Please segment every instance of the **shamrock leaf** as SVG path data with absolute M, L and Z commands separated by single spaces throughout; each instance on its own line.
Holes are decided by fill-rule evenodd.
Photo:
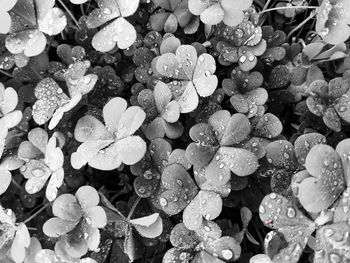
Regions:
M 43 51 L 46 45 L 46 38 L 44 34 L 53 35 L 59 34 L 67 25 L 67 20 L 62 10 L 58 8 L 54 7 L 56 1 L 52 0 L 45 1 L 35 0 L 18 0 L 17 2 L 10 12 L 13 26 L 12 26 L 9 34 L 6 39 L 6 47 L 11 53 L 16 54 L 24 53 L 24 55 L 30 57 L 38 55 Z
M 145 113 L 139 106 L 133 106 L 126 109 L 126 101 L 118 97 L 109 101 L 105 106 L 103 112 L 106 127 L 94 117 L 88 115 L 80 119 L 77 124 L 75 130 L 76 139 L 83 142 L 71 156 L 71 164 L 75 169 L 79 169 L 87 163 L 94 168 L 104 170 L 112 170 L 117 168 L 123 163 L 130 165 L 139 162 L 145 154 L 146 150 L 146 143 L 138 136 L 131 136 L 142 124 L 145 118 Z
M 124 18 L 134 14 L 139 4 L 139 0 L 136 0 L 130 3 L 125 0 L 109 1 L 111 0 L 99 0 L 97 1 L 99 8 L 93 10 L 88 17 L 86 23 L 89 28 L 95 28 L 100 26 L 109 21 L 114 20 L 95 34 L 92 40 L 92 44 L 95 49 L 102 52 L 107 52 L 113 49 L 117 45 L 120 49 L 125 49 L 131 46 L 136 39 L 136 32 L 134 27 Z
M 332 147 L 322 144 L 316 144 L 309 152 L 306 158 L 305 163 L 306 171 L 299 172 L 296 176 L 295 185 L 298 199 L 306 210 L 310 212 L 319 212 L 329 207 L 339 196 L 345 188 L 345 185 L 342 162 L 340 156 Z
M 272 258 L 273 262 L 298 262 L 299 259 L 308 241 L 309 237 L 314 231 L 316 226 L 313 222 L 303 215 L 301 211 L 295 207 L 292 203 L 285 198 L 275 193 L 271 193 L 270 195 L 265 196 L 260 205 L 259 210 L 260 218 L 265 225 L 271 228 L 275 229 L 283 235 L 283 237 L 287 243 L 287 247 L 278 247 L 276 252 L 268 256 Z M 269 242 L 273 236 L 272 234 L 270 239 L 269 235 L 265 241 Z M 275 245 L 280 246 L 280 242 Z

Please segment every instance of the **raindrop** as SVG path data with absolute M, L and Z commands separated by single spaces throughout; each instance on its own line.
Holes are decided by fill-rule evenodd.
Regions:
M 341 259 L 339 255 L 335 253 L 330 253 L 329 255 L 329 259 L 331 263 L 340 263 L 341 261 Z
M 160 205 L 164 207 L 167 206 L 168 202 L 165 198 L 163 198 L 163 197 L 159 199 L 159 201 Z
M 247 57 L 244 55 L 239 58 L 239 62 L 244 63 L 246 61 Z
M 324 230 L 324 234 L 326 237 L 330 237 L 334 234 L 334 230 L 330 228 L 327 228 Z
M 44 175 L 45 173 L 46 172 L 42 169 L 38 168 L 39 169 L 35 169 L 30 172 L 36 177 L 40 177 Z
M 290 218 L 294 218 L 296 216 L 296 212 L 294 208 L 290 207 L 288 207 L 287 210 L 287 216 Z
M 233 257 L 233 254 L 231 250 L 227 249 L 222 251 L 222 255 L 224 259 L 229 260 Z
M 145 189 L 142 185 L 138 190 L 141 194 L 144 194 L 146 190 Z
M 266 211 L 264 206 L 260 205 L 259 208 L 259 213 L 264 214 Z

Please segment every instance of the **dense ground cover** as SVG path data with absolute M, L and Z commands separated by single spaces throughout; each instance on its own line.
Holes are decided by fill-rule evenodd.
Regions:
M 350 262 L 350 128 L 350 67 L 349 46 L 350 2 L 346 0 L 59 0 L 0 0 L 0 263 L 43 263 L 186 262 L 203 263 L 224 262 L 275 263 L 298 262 L 331 263 Z

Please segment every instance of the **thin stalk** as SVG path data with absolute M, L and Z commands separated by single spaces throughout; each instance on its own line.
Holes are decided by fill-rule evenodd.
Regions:
M 277 7 L 263 10 L 258 13 L 260 15 L 267 12 L 279 10 L 292 9 L 317 9 L 320 7 L 316 6 L 285 6 L 283 7 Z
M 128 215 L 127 219 L 130 220 L 130 219 L 134 212 L 141 199 L 140 197 L 137 197 L 137 199 L 134 203 Z
M 8 77 L 13 78 L 13 76 L 9 73 L 8 73 L 5 71 L 0 69 L 0 73 Z
M 51 204 L 49 203 L 47 203 L 43 206 L 36 212 L 28 218 L 22 222 L 25 224 L 32 220 L 33 219 L 43 211 Z
M 81 3 L 80 8 L 83 16 L 85 16 L 85 13 L 83 5 Z
M 24 191 L 24 190 L 12 177 L 11 181 L 16 187 L 22 191 Z
M 314 10 L 314 11 L 310 13 L 309 17 L 308 17 L 296 27 L 292 30 L 291 30 L 287 36 L 287 39 L 289 39 L 294 33 L 295 32 L 301 28 L 302 27 L 317 14 L 316 10 Z
M 63 7 L 72 19 L 78 28 L 81 29 L 78 22 L 72 13 L 69 9 L 63 2 L 62 0 L 58 0 L 58 1 Z
M 267 10 L 267 9 L 269 5 L 272 0 L 268 0 L 264 6 L 262 10 L 262 11 Z

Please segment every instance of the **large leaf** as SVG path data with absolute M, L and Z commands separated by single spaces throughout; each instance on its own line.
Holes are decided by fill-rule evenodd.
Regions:
M 92 44 L 95 49 L 102 52 L 107 52 L 113 49 L 117 44 L 120 49 L 125 49 L 129 47 L 133 44 L 136 39 L 136 33 L 135 29 L 128 21 L 121 17 L 119 17 L 111 23 L 104 27 L 99 32 L 95 34 L 92 40 Z
M 277 230 L 280 232 L 287 243 L 287 247 L 279 247 L 272 257 L 273 257 L 273 262 L 279 263 L 286 262 L 297 263 L 308 241 L 309 236 L 314 232 L 316 226 L 313 222 L 303 215 L 301 211 L 294 206 L 292 202 L 290 202 L 285 198 L 275 193 L 272 193 L 264 197 L 259 208 L 260 218 L 265 225 L 269 227 Z M 269 242 L 268 236 L 266 237 L 265 242 Z M 276 245 L 280 245 L 282 243 L 276 243 Z
M 337 152 L 329 146 L 322 144 L 317 144 L 312 148 L 307 156 L 305 163 L 306 170 L 311 175 L 308 177 L 303 176 L 296 179 L 297 189 L 297 197 L 305 209 L 310 212 L 319 212 L 329 207 L 339 196 L 345 188 L 345 182 L 341 160 Z
M 215 193 L 211 191 L 205 191 L 201 190 L 197 195 L 185 209 L 183 213 L 183 222 L 186 227 L 191 230 L 196 230 L 201 226 L 203 221 L 203 216 L 207 220 L 212 220 L 216 218 L 220 215 L 222 208 L 222 200 L 219 194 Z

